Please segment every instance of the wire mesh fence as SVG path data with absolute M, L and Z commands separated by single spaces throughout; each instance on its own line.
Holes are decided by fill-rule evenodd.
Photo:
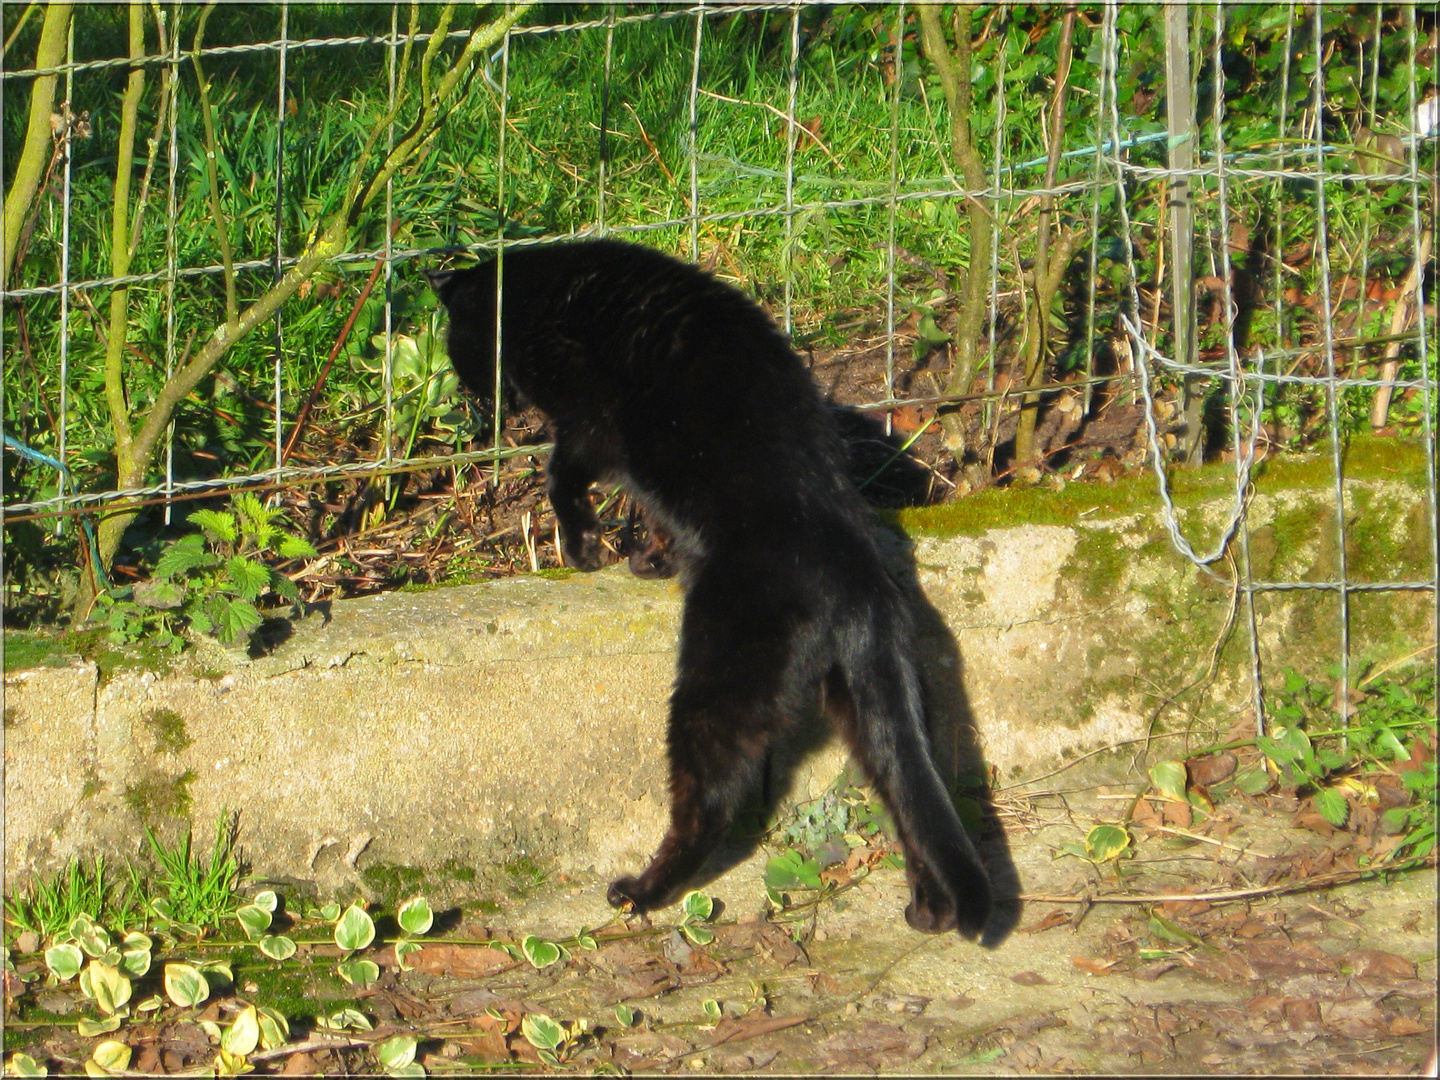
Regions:
M 1433 248 L 1436 195 L 1436 23 L 1423 4 L 1092 4 L 1069 8 L 975 8 L 963 48 L 951 10 L 912 5 L 696 4 L 668 6 L 534 6 L 485 44 L 446 7 L 243 5 L 210 19 L 199 6 L 164 3 L 132 25 L 124 8 L 82 12 L 68 25 L 62 62 L 14 67 L 39 32 L 9 3 L 3 96 L 12 119 L 47 76 L 57 80 L 40 182 L 12 229 L 7 187 L 5 322 L 6 523 L 55 522 L 207 496 L 494 463 L 539 449 L 504 445 L 502 420 L 460 400 L 444 365 L 440 328 L 418 269 L 454 255 L 595 235 L 627 237 L 703 262 L 757 294 L 801 346 L 834 346 L 862 312 L 884 350 L 883 374 L 859 408 L 886 417 L 921 406 L 953 456 L 992 478 L 1063 458 L 1064 445 L 1024 449 L 1026 423 L 1076 397 L 1082 419 L 1119 403 L 1138 407 L 1144 448 L 1176 551 L 1203 567 L 1231 559 L 1251 645 L 1256 714 L 1265 714 L 1258 624 L 1267 593 L 1307 589 L 1328 598 L 1342 700 L 1350 685 L 1352 603 L 1360 594 L 1436 596 Z M 1366 429 L 1400 430 L 1422 444 L 1425 555 L 1401 576 L 1354 573 L 1356 491 L 1345 470 L 1348 439 Z M 1247 509 L 1265 483 L 1255 464 L 1288 442 L 1320 448 L 1333 498 L 1333 572 L 1312 580 L 1271 580 L 1253 563 Z M 1174 468 L 1207 460 L 1232 469 L 1231 513 L 1219 527 L 1192 525 L 1169 496 Z M 171 380 L 209 350 L 222 359 L 180 396 L 137 480 L 121 483 L 116 444 L 142 436 Z M 335 461 L 308 456 L 303 436 L 318 410 L 373 436 Z M 375 197 L 350 211 L 343 243 L 319 253 L 348 186 Z M 896 382 L 907 358 L 941 357 L 938 379 Z M 7 179 L 24 152 L 22 124 L 6 120 Z M 442 116 L 424 106 L 445 72 L 457 78 Z M 967 294 L 983 316 L 968 343 L 956 320 Z M 403 173 L 350 166 L 414 150 Z M 967 100 L 966 132 L 952 121 Z

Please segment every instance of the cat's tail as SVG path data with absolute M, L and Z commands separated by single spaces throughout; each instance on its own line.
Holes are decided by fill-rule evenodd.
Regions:
M 845 631 L 840 660 L 827 683 L 826 702 L 893 816 L 904 849 L 912 899 L 904 914 L 911 927 L 931 933 L 957 929 L 968 937 L 980 934 L 990 916 L 992 900 L 988 876 L 932 759 L 918 671 L 910 657 L 912 643 L 908 617 L 898 609 L 903 601 L 894 595 L 871 617 Z

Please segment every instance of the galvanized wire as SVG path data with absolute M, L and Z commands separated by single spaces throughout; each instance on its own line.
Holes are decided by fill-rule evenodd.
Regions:
M 895 2 L 888 170 L 884 176 L 819 176 L 797 171 L 801 104 L 806 94 L 801 0 L 725 6 L 703 2 L 629 14 L 613 3 L 599 19 L 511 28 L 495 54 L 499 118 L 496 161 L 498 226 L 492 239 L 444 247 L 396 247 L 394 188 L 387 182 L 384 241 L 377 249 L 346 252 L 334 264 L 382 263 L 385 276 L 382 443 L 377 460 L 340 466 L 287 467 L 282 460 L 284 325 L 277 311 L 273 369 L 275 468 L 239 476 L 175 483 L 173 441 L 167 442 L 163 484 L 120 491 L 77 493 L 62 485 L 56 497 L 7 505 L 6 520 L 89 511 L 115 499 L 190 496 L 249 486 L 294 485 L 476 463 L 500 463 L 513 456 L 543 453 L 544 447 L 504 448 L 501 410 L 503 273 L 497 275 L 496 365 L 492 448 L 465 453 L 411 457 L 408 443 L 396 453 L 393 286 L 399 265 L 462 251 L 504 259 L 506 249 L 600 234 L 641 238 L 658 230 L 683 230 L 692 260 L 698 261 L 702 227 L 783 218 L 783 326 L 793 333 L 797 253 L 811 215 L 855 208 L 882 208 L 885 214 L 885 386 L 882 400 L 862 407 L 887 412 L 904 404 L 996 400 L 994 393 L 900 397 L 894 388 L 900 211 L 919 202 L 980 202 L 998 219 L 987 258 L 990 266 L 987 384 L 993 392 L 1000 322 L 1000 208 L 1042 196 L 1083 197 L 1090 207 L 1090 284 L 1085 307 L 1086 378 L 1063 385 L 1082 388 L 1089 409 L 1091 386 L 1135 386 L 1144 409 L 1143 425 L 1163 519 L 1178 552 L 1203 567 L 1234 550 L 1244 597 L 1257 719 L 1265 723 L 1256 594 L 1312 589 L 1337 595 L 1342 688 L 1350 685 L 1349 595 L 1362 592 L 1436 590 L 1433 556 L 1428 580 L 1350 581 L 1339 401 L 1349 390 L 1384 387 L 1421 396 L 1431 542 L 1437 528 L 1432 327 L 1423 302 L 1418 302 L 1413 329 L 1340 341 L 1335 332 L 1327 232 L 1328 198 L 1338 184 L 1403 185 L 1408 192 L 1415 261 L 1423 258 L 1422 139 L 1407 136 L 1405 168 L 1391 177 L 1351 171 L 1350 148 L 1325 143 L 1323 65 L 1313 73 L 1301 147 L 1289 146 L 1294 4 L 1289 4 L 1280 90 L 1279 140 L 1275 148 L 1226 148 L 1223 39 L 1228 5 L 1215 0 L 1209 54 L 1215 144 L 1196 148 L 1196 166 L 1178 171 L 1132 158 L 1135 151 L 1165 141 L 1165 132 L 1130 132 L 1119 116 L 1117 2 L 1108 0 L 1103 11 L 1095 145 L 1064 150 L 1062 158 L 1089 158 L 1075 179 L 1044 186 L 1032 175 L 1047 159 L 1007 163 L 1006 54 L 1003 36 L 995 72 L 995 119 L 989 184 L 969 191 L 941 156 L 944 178 L 909 175 L 901 143 L 906 21 L 914 6 Z M 1177 363 L 1153 344 L 1161 328 L 1144 316 L 1133 242 L 1132 204 L 1145 184 L 1183 180 L 1208 197 L 1218 228 L 1212 273 L 1231 282 L 1230 224 L 1234 193 L 1245 185 L 1264 185 L 1276 195 L 1276 235 L 1283 236 L 1284 186 L 1292 182 L 1313 191 L 1322 341 L 1307 345 L 1288 334 L 1280 252 L 1272 257 L 1277 346 L 1242 354 L 1235 341 L 1235 297 L 1221 291 L 1225 353 L 1220 363 Z M 512 40 L 587 32 L 605 34 L 594 223 L 569 233 L 528 239 L 507 237 L 507 141 Z M 1266 406 L 1286 387 L 1315 388 L 1325 393 L 1325 421 L 1333 478 L 1337 572 L 1325 581 L 1256 581 L 1250 561 L 1247 515 L 1253 465 Z M 692 19 L 685 141 L 689 200 L 680 216 L 622 221 L 609 160 L 615 29 Z M 783 169 L 702 153 L 699 104 L 706 20 L 761 10 L 788 17 Z M 76 74 L 130 68 L 130 57 L 74 62 L 73 27 L 66 63 L 50 69 L 0 72 L 11 92 L 40 73 L 66 76 L 59 281 L 5 291 L 5 300 L 58 296 L 59 412 L 56 435 L 61 462 L 74 452 L 69 430 L 71 305 L 80 292 L 155 282 L 164 283 L 166 373 L 176 370 L 176 297 L 181 281 L 223 275 L 224 265 L 180 266 L 176 233 L 179 33 L 140 65 L 171 67 L 165 267 L 147 272 L 71 281 L 71 105 Z M 1186 535 L 1170 493 L 1165 449 L 1155 416 L 1156 379 L 1208 378 L 1226 397 L 1235 486 L 1230 510 L 1213 550 L 1197 551 Z M 204 48 L 201 57 L 276 54 L 275 251 L 268 257 L 234 263 L 233 271 L 276 279 L 299 260 L 283 253 L 287 63 L 300 50 L 385 48 L 390 106 L 397 96 L 397 51 L 403 41 L 430 42 L 434 33 L 403 34 L 392 3 L 389 34 L 290 40 L 289 3 L 281 3 L 278 40 Z M 1114 341 L 1129 343 L 1133 373 L 1095 376 L 1101 198 L 1115 194 L 1124 256 L 1123 308 Z M 1383 342 L 1418 353 L 1418 374 L 1386 379 L 1341 370 L 1339 351 Z M 756 179 L 771 192 L 765 205 L 706 212 L 700 180 L 701 162 L 724 178 Z M 1412 72 L 1418 58 L 1414 5 L 1404 6 Z M 1319 56 L 1324 4 L 1313 6 L 1309 51 Z M 1380 61 L 1378 12 L 1369 98 L 1372 122 Z M 1286 363 L 1320 356 L 1324 374 L 1300 374 Z M 1410 117 L 1416 116 L 1419 89 L 1412 77 L 1408 85 Z M 465 41 L 470 30 L 446 30 L 445 40 Z M 180 3 L 169 4 L 178 31 Z

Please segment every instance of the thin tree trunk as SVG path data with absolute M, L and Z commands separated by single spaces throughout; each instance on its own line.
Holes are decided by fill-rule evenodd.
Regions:
M 52 134 L 50 119 L 54 109 L 54 99 L 59 75 L 45 75 L 33 78 L 26 136 L 4 204 L 3 223 L 3 254 L 0 258 L 0 288 L 8 287 L 16 251 L 25 218 L 35 196 L 51 150 Z M 51 68 L 64 64 L 69 27 L 73 9 L 72 3 L 51 3 L 47 5 L 35 62 L 35 69 Z
M 962 3 L 955 6 L 956 51 L 951 55 L 940 21 L 940 4 L 918 5 L 922 49 L 927 59 L 936 67 L 950 114 L 952 158 L 969 191 L 980 191 L 987 187 L 983 164 L 973 140 L 972 119 L 971 4 Z M 988 257 L 992 241 L 993 215 L 990 207 L 973 195 L 966 200 L 969 235 L 969 266 L 960 281 L 952 370 L 945 389 L 947 394 L 968 393 L 980 363 L 979 341 L 984 324 L 989 273 Z M 959 416 L 952 412 L 940 415 L 945 445 L 959 463 L 965 451 L 964 429 Z

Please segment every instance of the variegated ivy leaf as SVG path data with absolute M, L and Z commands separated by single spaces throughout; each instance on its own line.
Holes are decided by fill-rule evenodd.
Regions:
M 281 961 L 288 959 L 296 953 L 297 946 L 294 940 L 287 936 L 281 935 L 266 935 L 258 941 L 257 946 L 264 955 L 274 960 Z
M 114 1013 L 129 1002 L 133 989 L 131 980 L 116 967 L 97 960 L 91 962 L 87 969 L 91 993 L 100 1011 L 108 1015 Z
M 410 969 L 406 963 L 405 957 L 421 950 L 421 944 L 413 941 L 405 940 L 396 941 L 394 948 L 397 965 L 402 971 Z
M 126 1043 L 116 1040 L 106 1040 L 95 1047 L 90 1060 L 102 1068 L 111 1072 L 122 1072 L 128 1068 L 131 1058 L 131 1049 Z
M 84 955 L 79 947 L 73 944 L 68 943 L 51 947 L 45 953 L 45 962 L 49 970 L 59 981 L 64 982 L 76 977 L 80 973 L 85 961 Z
M 204 975 L 196 968 L 190 965 L 179 963 L 167 963 L 164 969 L 163 983 L 166 994 L 174 1004 L 182 1008 L 192 1008 L 204 1002 L 210 995 L 209 985 Z
M 221 1046 L 223 1050 L 242 1058 L 253 1052 L 260 1040 L 260 1029 L 258 1011 L 253 1004 L 245 1007 L 223 1033 L 221 1039 Z
M 289 1024 L 283 1014 L 270 1007 L 261 1006 L 258 1011 L 258 1021 L 260 1033 L 260 1044 L 263 1049 L 269 1050 L 284 1045 L 290 1034 Z
M 110 1016 L 103 1020 L 96 1020 L 86 1017 L 77 1021 L 77 1033 L 82 1037 L 90 1037 L 118 1030 L 124 1019 L 120 1014 Z
M 521 948 L 524 956 L 535 968 L 540 969 L 556 962 L 561 958 L 561 949 L 555 944 L 541 939 L 534 935 L 529 935 L 522 941 Z
M 43 1078 L 48 1076 L 48 1070 L 29 1055 L 17 1052 L 11 1058 L 7 1066 L 7 1073 L 11 1076 L 25 1078 Z
M 544 1014 L 533 1013 L 522 1016 L 521 1027 L 522 1036 L 533 1046 L 542 1050 L 554 1050 L 564 1040 L 564 1030 L 560 1024 Z
M 367 912 L 356 904 L 352 904 L 342 914 L 336 924 L 334 935 L 335 942 L 343 950 L 350 952 L 365 948 L 371 944 L 375 935 L 375 927 L 372 919 Z
M 402 1069 L 413 1061 L 417 1050 L 417 1041 L 413 1035 L 399 1034 L 375 1046 L 375 1052 L 383 1067 L 388 1071 Z
M 419 936 L 428 933 L 433 924 L 433 912 L 425 896 L 416 896 L 401 905 L 397 914 L 397 921 L 406 934 Z
M 263 936 L 270 926 L 272 921 L 271 912 L 265 908 L 253 903 L 239 907 L 234 914 L 248 940 L 257 941 Z
M 685 921 L 695 920 L 708 921 L 712 916 L 714 909 L 713 899 L 700 891 L 694 890 L 686 893 L 682 900 L 682 908 Z
M 363 959 L 341 963 L 337 966 L 337 970 L 342 979 L 360 989 L 365 989 L 372 985 L 378 980 L 380 973 L 379 966 L 374 961 Z

